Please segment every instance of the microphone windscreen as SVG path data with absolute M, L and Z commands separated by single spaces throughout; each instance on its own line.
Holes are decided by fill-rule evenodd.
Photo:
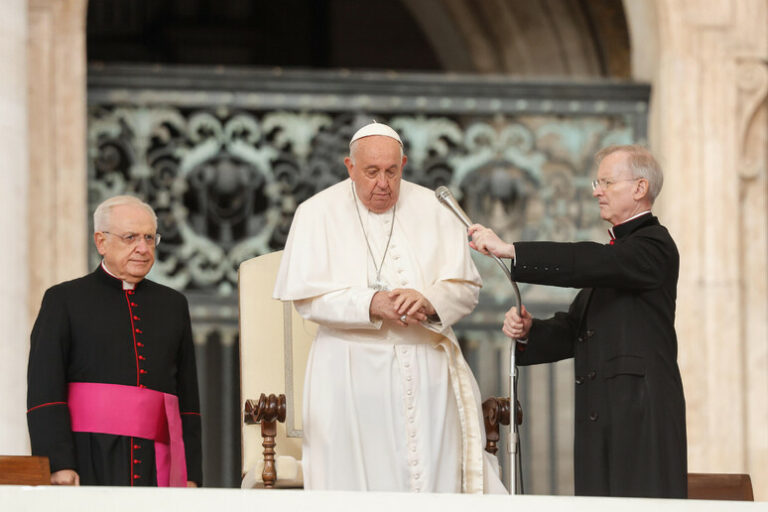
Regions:
M 448 188 L 444 186 L 440 186 L 435 191 L 437 199 L 450 209 L 457 217 L 458 219 L 468 227 L 472 224 L 469 218 L 460 206 L 453 195 Z
M 437 198 L 441 201 L 447 201 L 452 195 L 449 189 L 445 186 L 440 186 L 435 190 L 435 194 Z

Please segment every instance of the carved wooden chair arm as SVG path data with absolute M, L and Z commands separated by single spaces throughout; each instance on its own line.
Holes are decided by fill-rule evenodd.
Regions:
M 244 421 L 247 425 L 260 423 L 264 450 L 263 454 L 264 462 L 262 474 L 262 479 L 265 488 L 274 488 L 277 479 L 275 461 L 275 452 L 276 422 L 284 422 L 286 415 L 286 398 L 284 394 L 277 395 L 271 394 L 267 396 L 263 392 L 258 400 L 246 399 L 244 409 Z
M 498 452 L 498 443 L 500 439 L 500 425 L 509 425 L 511 416 L 510 405 L 510 399 L 505 397 L 492 397 L 485 400 L 482 404 L 482 408 L 486 433 L 486 444 L 485 450 L 494 455 Z M 519 402 L 517 402 L 515 419 L 517 425 L 522 424 L 523 417 L 522 413 L 522 409 Z

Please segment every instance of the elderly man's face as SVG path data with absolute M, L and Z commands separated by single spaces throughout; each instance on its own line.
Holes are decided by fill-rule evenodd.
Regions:
M 650 207 L 646 197 L 648 188 L 644 178 L 634 178 L 626 162 L 628 155 L 620 151 L 608 155 L 601 161 L 597 173 L 598 186 L 593 190 L 593 196 L 597 198 L 599 203 L 601 218 L 615 225 L 619 224 Z
M 401 148 L 398 142 L 390 137 L 382 136 L 368 136 L 355 142 L 351 156 L 345 159 L 345 164 L 348 170 L 350 178 L 354 181 L 356 193 L 363 204 L 370 210 L 376 213 L 382 213 L 388 211 L 398 200 L 403 167 L 408 159 L 401 153 Z
M 116 206 L 112 208 L 109 220 L 109 228 L 102 232 L 96 232 L 94 238 L 99 253 L 103 256 L 107 269 L 116 276 L 125 281 L 135 283 L 141 281 L 151 269 L 155 258 L 155 244 L 145 240 L 145 235 L 156 235 L 156 226 L 152 215 L 145 209 L 138 205 L 129 204 Z M 127 235 L 136 235 L 132 241 L 126 240 Z

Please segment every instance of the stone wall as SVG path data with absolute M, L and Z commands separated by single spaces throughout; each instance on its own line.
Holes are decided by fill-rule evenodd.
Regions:
M 655 208 L 676 239 L 681 256 L 677 322 L 680 361 L 687 401 L 689 468 L 690 472 L 748 472 L 752 476 L 756 499 L 768 499 L 768 321 L 766 314 L 768 299 L 768 217 L 766 180 L 768 141 L 768 30 L 768 2 L 761 0 L 704 1 L 700 0 L 659 0 L 654 4 L 627 1 L 636 77 L 652 81 L 650 143 L 666 170 L 664 190 Z

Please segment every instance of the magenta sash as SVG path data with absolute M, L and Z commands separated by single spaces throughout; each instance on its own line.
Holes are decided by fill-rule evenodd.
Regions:
M 144 388 L 112 384 L 75 382 L 69 384 L 68 406 L 70 411 L 72 431 L 110 434 L 143 438 L 155 441 L 155 454 L 158 486 L 185 487 L 187 478 L 186 464 L 178 397 L 174 395 Z

